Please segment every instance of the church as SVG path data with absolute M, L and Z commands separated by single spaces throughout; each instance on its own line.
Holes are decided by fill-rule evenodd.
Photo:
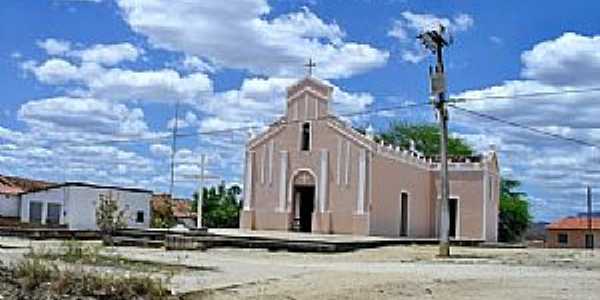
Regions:
M 259 135 L 251 137 L 246 146 L 243 208 L 240 215 L 240 228 L 250 230 L 270 230 L 414 238 L 434 238 L 438 236 L 440 197 L 439 163 L 435 159 L 423 156 L 414 149 L 405 149 L 377 143 L 370 132 L 363 135 L 329 112 L 333 88 L 310 75 L 288 88 L 285 114 Z M 491 150 L 481 155 L 449 161 L 450 195 L 450 237 L 457 240 L 496 241 L 500 190 L 500 179 L 498 161 L 495 151 Z

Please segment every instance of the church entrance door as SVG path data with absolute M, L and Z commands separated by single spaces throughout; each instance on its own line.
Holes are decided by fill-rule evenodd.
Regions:
M 300 170 L 293 179 L 292 192 L 293 192 L 292 215 L 292 219 L 291 230 L 303 232 L 312 232 L 312 215 L 315 209 L 315 202 L 316 186 L 315 177 L 310 170 Z
M 315 190 L 314 186 L 295 186 L 295 193 L 297 196 L 297 206 L 295 222 L 296 224 L 296 229 L 301 232 L 312 232 L 312 215 L 314 208 L 314 198 Z

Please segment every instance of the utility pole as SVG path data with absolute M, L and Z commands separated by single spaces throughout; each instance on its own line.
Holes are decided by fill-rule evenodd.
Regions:
M 588 241 L 588 239 L 586 236 L 586 246 L 587 248 L 589 242 L 589 248 L 593 249 L 594 247 L 593 233 L 592 222 L 592 189 L 588 184 L 587 189 L 587 222 L 588 236 L 591 236 L 592 241 Z
M 202 228 L 202 210 L 203 196 L 204 182 L 205 176 L 204 172 L 205 164 L 205 158 L 206 160 L 205 154 L 201 154 L 200 172 L 199 183 L 198 191 L 197 212 L 197 228 L 200 229 Z
M 171 155 L 170 176 L 170 186 L 169 193 L 172 199 L 174 199 L 174 188 L 175 166 L 176 143 L 176 142 L 178 127 L 178 119 L 179 105 L 179 101 L 178 99 L 175 105 L 175 113 L 173 129 L 172 134 Z
M 439 125 L 441 130 L 440 145 L 440 189 L 441 187 L 439 230 L 439 257 L 450 257 L 449 228 L 449 188 L 448 165 L 448 156 L 447 152 L 448 140 L 448 114 L 445 97 L 446 91 L 446 83 L 443 60 L 443 48 L 449 44 L 444 37 L 445 28 L 440 25 L 439 31 L 433 30 L 422 33 L 418 37 L 427 49 L 436 55 L 436 65 L 433 73 L 430 67 L 431 87 L 431 94 L 435 97 L 434 104 L 438 112 Z
M 198 200 L 197 203 L 197 227 L 198 229 L 202 228 L 203 221 L 202 218 L 202 207 L 203 199 L 204 181 L 207 179 L 217 179 L 220 177 L 216 176 L 205 175 L 206 155 L 201 153 L 200 170 L 200 174 L 196 175 L 183 175 L 187 178 L 199 179 L 199 185 L 197 189 Z

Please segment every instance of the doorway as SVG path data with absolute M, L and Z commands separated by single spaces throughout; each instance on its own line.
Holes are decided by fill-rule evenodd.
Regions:
M 408 219 L 408 195 L 405 191 L 401 193 L 400 206 L 400 234 L 398 234 L 402 237 L 406 237 L 407 235 Z
M 585 237 L 585 248 L 589 249 L 593 249 L 594 247 L 594 238 L 593 234 L 586 234 Z
M 449 201 L 448 205 L 449 209 L 449 237 L 454 238 L 456 237 L 457 231 L 457 224 L 458 204 L 458 200 L 455 198 L 450 198 Z
M 315 186 L 295 186 L 294 189 L 295 200 L 294 211 L 294 229 L 301 232 L 312 232 L 312 214 L 314 210 L 314 204 Z
M 30 223 L 32 223 L 41 224 L 42 218 L 42 212 L 43 204 L 39 202 L 30 202 L 29 211 L 29 219 Z

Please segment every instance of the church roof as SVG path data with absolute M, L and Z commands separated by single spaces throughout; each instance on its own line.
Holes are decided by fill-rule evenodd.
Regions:
M 307 76 L 294 84 L 287 88 L 287 97 L 288 99 L 299 93 L 301 91 L 306 88 L 309 88 L 328 99 L 331 97 L 333 91 L 333 87 L 311 76 Z

